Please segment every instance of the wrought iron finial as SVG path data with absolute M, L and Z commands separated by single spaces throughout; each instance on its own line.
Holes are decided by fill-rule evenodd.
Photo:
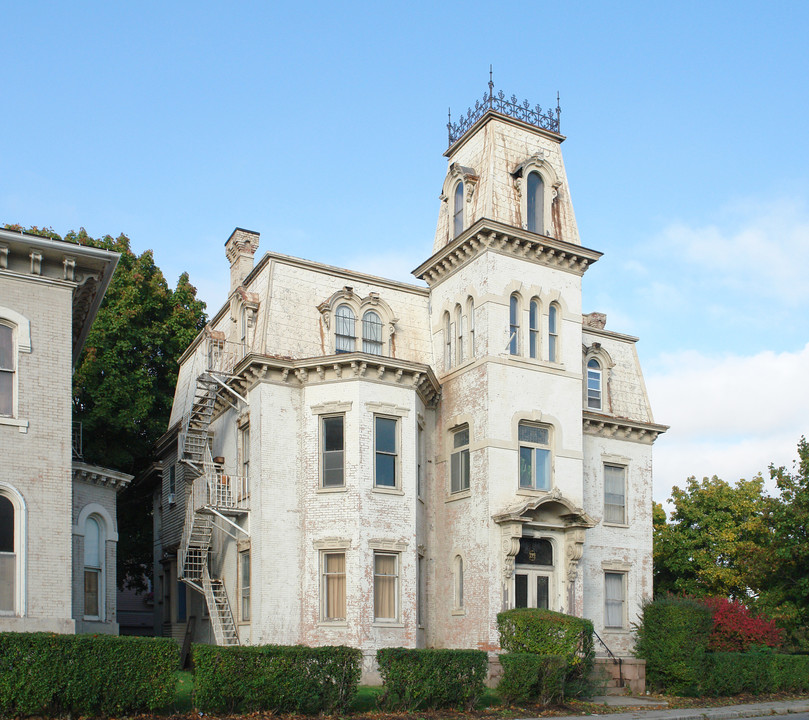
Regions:
M 494 85 L 492 75 L 492 64 L 490 64 L 490 77 L 488 85 L 489 89 L 489 107 L 492 108 L 493 96 L 493 91 Z
M 452 144 L 452 132 L 451 111 L 451 107 L 448 107 L 448 121 L 447 126 L 449 139 L 449 143 Z

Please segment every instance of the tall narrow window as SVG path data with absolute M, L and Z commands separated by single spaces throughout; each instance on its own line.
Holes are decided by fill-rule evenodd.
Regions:
M 323 488 L 344 486 L 344 415 L 321 417 L 321 438 L 322 446 L 321 469 L 322 484 Z
M 101 614 L 101 602 L 103 546 L 100 526 L 97 520 L 91 516 L 85 521 L 84 536 L 84 617 L 99 619 Z
M 392 553 L 374 552 L 374 620 L 379 621 L 396 621 L 398 617 L 399 569 L 399 553 Z
M 516 294 L 510 297 L 509 314 L 509 354 L 514 355 L 519 354 L 519 300 Z
M 602 372 L 600 364 L 595 358 L 591 358 L 587 364 L 587 408 L 601 410 L 602 408 Z
M 383 346 L 382 337 L 382 323 L 379 316 L 376 312 L 368 310 L 363 316 L 363 352 L 377 355 L 381 355 Z
M 419 423 L 417 426 L 417 496 L 424 499 L 425 487 L 425 434 L 424 429 Z
M 346 616 L 346 562 L 345 553 L 339 552 L 325 552 L 321 554 L 322 570 L 321 588 L 322 608 L 322 617 L 324 621 L 336 621 L 345 620 Z
M 168 504 L 171 505 L 176 502 L 176 464 L 169 465 L 168 490 Z
M 240 608 L 240 616 L 241 622 L 249 622 L 251 619 L 251 558 L 250 549 L 239 552 L 240 569 L 239 578 Z
M 457 364 L 461 364 L 464 360 L 464 330 L 462 310 L 460 305 L 457 305 L 455 310 L 456 330 L 457 333 L 456 346 Z
M 352 309 L 346 305 L 342 305 L 337 308 L 335 315 L 335 349 L 337 353 L 354 352 L 356 348 L 355 315 Z
M 454 577 L 454 607 L 456 610 L 464 608 L 464 565 L 462 557 L 459 555 L 455 557 Z
M 464 228 L 464 212 L 463 203 L 464 187 L 462 182 L 459 182 L 456 186 L 454 196 L 453 221 L 453 237 L 460 235 Z
M 177 622 L 186 622 L 187 618 L 187 585 L 181 580 L 177 578 Z
M 521 422 L 519 426 L 519 488 L 542 490 L 549 490 L 551 485 L 551 457 L 549 428 L 531 423 Z
M 610 628 L 620 628 L 624 626 L 625 581 L 625 573 L 605 572 L 605 611 L 604 626 Z
M 10 499 L 4 495 L 0 495 L 0 613 L 15 613 L 15 602 L 17 586 L 17 554 L 15 544 L 15 508 Z
M 247 307 L 241 306 L 239 314 L 239 330 L 241 354 L 242 358 L 247 352 L 247 341 L 248 319 Z
M 452 357 L 451 346 L 452 342 L 451 321 L 449 312 L 444 312 L 444 341 L 445 345 L 444 358 L 444 367 L 446 371 L 452 366 Z
M 425 587 L 426 579 L 424 570 L 425 560 L 423 555 L 418 555 L 417 562 L 417 626 L 423 626 L 425 619 L 424 605 L 425 599 Z
M 249 497 L 250 487 L 249 488 L 250 446 L 250 426 L 246 425 L 240 430 L 241 458 L 241 474 L 244 479 L 244 483 L 243 490 L 245 497 Z
M 625 508 L 626 504 L 625 490 L 626 486 L 626 467 L 615 465 L 604 465 L 604 521 L 608 523 L 624 524 L 626 520 Z
M 12 327 L 0 322 L 0 416 L 12 417 L 14 409 L 13 397 L 14 385 L 15 362 L 14 341 L 14 332 Z
M 539 300 L 533 299 L 530 304 L 529 313 L 529 354 L 531 358 L 539 358 Z
M 397 465 L 398 445 L 397 433 L 398 419 L 376 416 L 375 421 L 375 486 L 380 487 L 397 487 L 398 481 Z
M 470 485 L 469 442 L 469 427 L 466 426 L 453 432 L 453 449 L 450 460 L 451 472 L 451 492 L 454 493 L 469 489 Z
M 559 339 L 558 316 L 558 307 L 555 303 L 549 306 L 549 314 L 548 318 L 549 324 L 548 351 L 548 360 L 551 362 L 559 362 L 559 352 L 558 343 Z
M 532 232 L 544 234 L 543 217 L 544 184 L 541 175 L 535 171 L 528 174 L 527 183 L 527 229 Z
M 475 349 L 475 309 L 474 300 L 470 297 L 467 302 L 469 337 L 469 357 L 474 358 L 476 354 Z

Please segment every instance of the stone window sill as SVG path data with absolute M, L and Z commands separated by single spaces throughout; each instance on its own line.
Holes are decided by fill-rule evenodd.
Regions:
M 377 620 L 372 623 L 372 627 L 381 628 L 404 629 L 405 627 L 404 623 L 394 621 L 388 622 Z
M 471 490 L 467 489 L 467 490 L 460 491 L 452 494 L 448 496 L 445 500 L 446 503 L 453 502 L 459 500 L 465 499 L 471 497 Z
M 29 423 L 27 420 L 10 417 L 0 417 L 0 425 L 17 426 L 20 433 L 27 433 L 29 425 Z
M 332 493 L 336 493 L 347 492 L 347 489 L 345 485 L 341 486 L 327 487 L 319 486 L 316 492 L 325 494 Z
M 384 494 L 397 495 L 404 495 L 404 491 L 398 488 L 393 487 L 377 486 L 373 486 L 373 492 Z

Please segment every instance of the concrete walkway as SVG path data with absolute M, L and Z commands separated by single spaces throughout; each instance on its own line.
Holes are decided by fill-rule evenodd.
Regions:
M 627 712 L 608 714 L 609 720 L 732 720 L 736 718 L 743 718 L 801 713 L 809 713 L 809 699 L 801 700 L 765 702 L 720 707 L 675 709 L 642 709 L 646 707 L 660 707 L 660 703 L 646 698 L 638 698 L 615 696 L 608 696 L 599 698 L 592 698 L 591 702 L 600 702 L 615 707 L 627 707 Z

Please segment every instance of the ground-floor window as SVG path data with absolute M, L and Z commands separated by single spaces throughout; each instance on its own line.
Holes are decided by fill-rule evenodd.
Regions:
M 321 557 L 321 595 L 322 601 L 321 616 L 324 621 L 340 621 L 346 619 L 346 557 L 344 552 L 322 552 Z
M 239 552 L 239 564 L 240 568 L 239 577 L 240 615 L 241 622 L 249 622 L 251 618 L 250 590 L 251 584 L 251 564 L 250 549 Z
M 605 572 L 605 596 L 604 625 L 608 628 L 620 628 L 624 627 L 625 583 L 626 574 L 617 572 Z
M 384 621 L 398 621 L 399 583 L 399 553 L 374 552 L 374 619 Z

